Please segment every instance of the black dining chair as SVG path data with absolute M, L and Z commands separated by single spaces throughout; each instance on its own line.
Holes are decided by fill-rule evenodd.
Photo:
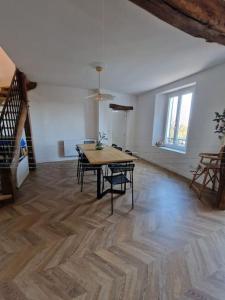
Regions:
M 128 150 L 125 150 L 125 153 L 132 156 L 133 155 L 132 151 Z M 130 164 L 132 162 L 127 162 L 127 164 Z M 131 173 L 130 176 L 131 178 Z
M 121 191 L 124 191 L 125 194 L 126 190 L 126 185 L 127 183 L 131 183 L 132 199 L 132 210 L 134 207 L 134 199 L 133 186 L 134 188 L 133 181 L 133 175 L 135 164 L 132 163 L 132 164 L 117 166 L 112 166 L 110 167 L 111 173 L 111 175 L 107 176 L 103 176 L 103 185 L 105 180 L 109 182 L 110 183 L 111 199 L 111 213 L 112 215 L 114 211 L 113 200 L 113 186 L 118 185 L 122 186 L 121 187 Z M 131 173 L 131 175 L 130 179 L 127 178 L 127 172 Z M 124 190 L 123 188 L 124 185 Z
M 112 144 L 112 147 L 118 150 L 122 151 L 122 147 L 117 146 L 116 144 Z M 105 175 L 108 175 L 108 166 L 106 166 L 105 169 Z
M 117 146 L 113 147 L 118 150 L 122 151 L 122 147 Z
M 78 185 L 80 183 L 81 175 L 82 175 L 81 173 L 82 169 L 84 173 L 87 168 L 83 168 L 84 164 L 89 164 L 89 162 L 84 153 L 81 152 L 79 147 L 80 146 L 76 145 L 76 150 L 78 154 L 77 172 Z M 95 175 L 96 172 L 96 169 L 93 169 Z
M 84 180 L 84 176 L 85 172 L 93 171 L 95 176 L 98 169 L 101 168 L 101 174 L 102 172 L 102 167 L 95 165 L 90 164 L 85 155 L 82 155 L 80 162 L 80 169 L 78 183 L 80 182 L 81 184 L 81 193 L 83 190 Z
M 110 168 L 112 166 L 116 167 L 117 166 L 118 167 L 122 165 L 122 166 L 125 165 L 126 165 L 132 162 L 131 160 L 131 162 L 117 163 L 109 164 L 108 167 Z M 129 150 L 128 150 L 123 151 L 127 154 L 132 156 L 132 152 Z M 109 173 L 105 174 L 108 175 L 108 174 Z M 119 150 L 121 151 L 120 148 Z M 107 171 L 108 173 L 108 168 Z
M 126 152 L 127 154 L 132 156 L 133 155 L 132 151 L 129 150 L 125 150 L 125 154 Z
M 78 184 L 79 182 L 80 168 L 80 162 L 82 155 L 80 149 L 78 145 L 76 145 L 76 149 L 78 156 L 77 168 L 77 172 Z

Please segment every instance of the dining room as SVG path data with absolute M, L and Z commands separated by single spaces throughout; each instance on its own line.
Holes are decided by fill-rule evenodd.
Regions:
M 0 226 L 0 300 L 224 300 L 225 256 L 225 86 L 225 28 L 224 24 L 225 2 L 216 0 L 194 1 L 108 0 L 44 1 L 3 1 L 0 13 Z

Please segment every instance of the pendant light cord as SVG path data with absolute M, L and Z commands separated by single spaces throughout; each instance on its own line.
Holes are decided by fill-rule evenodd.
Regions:
M 105 31 L 105 0 L 102 0 L 102 61 L 104 61 L 104 57 L 105 59 L 104 54 L 105 51 L 104 47 L 105 41 L 105 35 L 104 37 Z

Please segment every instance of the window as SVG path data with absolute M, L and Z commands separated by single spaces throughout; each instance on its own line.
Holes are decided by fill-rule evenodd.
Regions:
M 191 104 L 193 96 L 193 88 L 188 88 L 190 89 L 185 89 L 179 90 L 175 92 L 167 94 L 168 104 L 168 108 L 166 125 L 165 132 L 165 145 L 166 147 L 184 151 L 186 149 L 188 132 L 189 123 L 191 107 Z

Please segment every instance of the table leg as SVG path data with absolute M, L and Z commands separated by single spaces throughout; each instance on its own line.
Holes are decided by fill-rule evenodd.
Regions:
M 97 199 L 101 199 L 102 198 L 101 187 L 101 172 L 102 174 L 101 169 L 102 169 L 100 165 L 99 168 L 97 170 Z

